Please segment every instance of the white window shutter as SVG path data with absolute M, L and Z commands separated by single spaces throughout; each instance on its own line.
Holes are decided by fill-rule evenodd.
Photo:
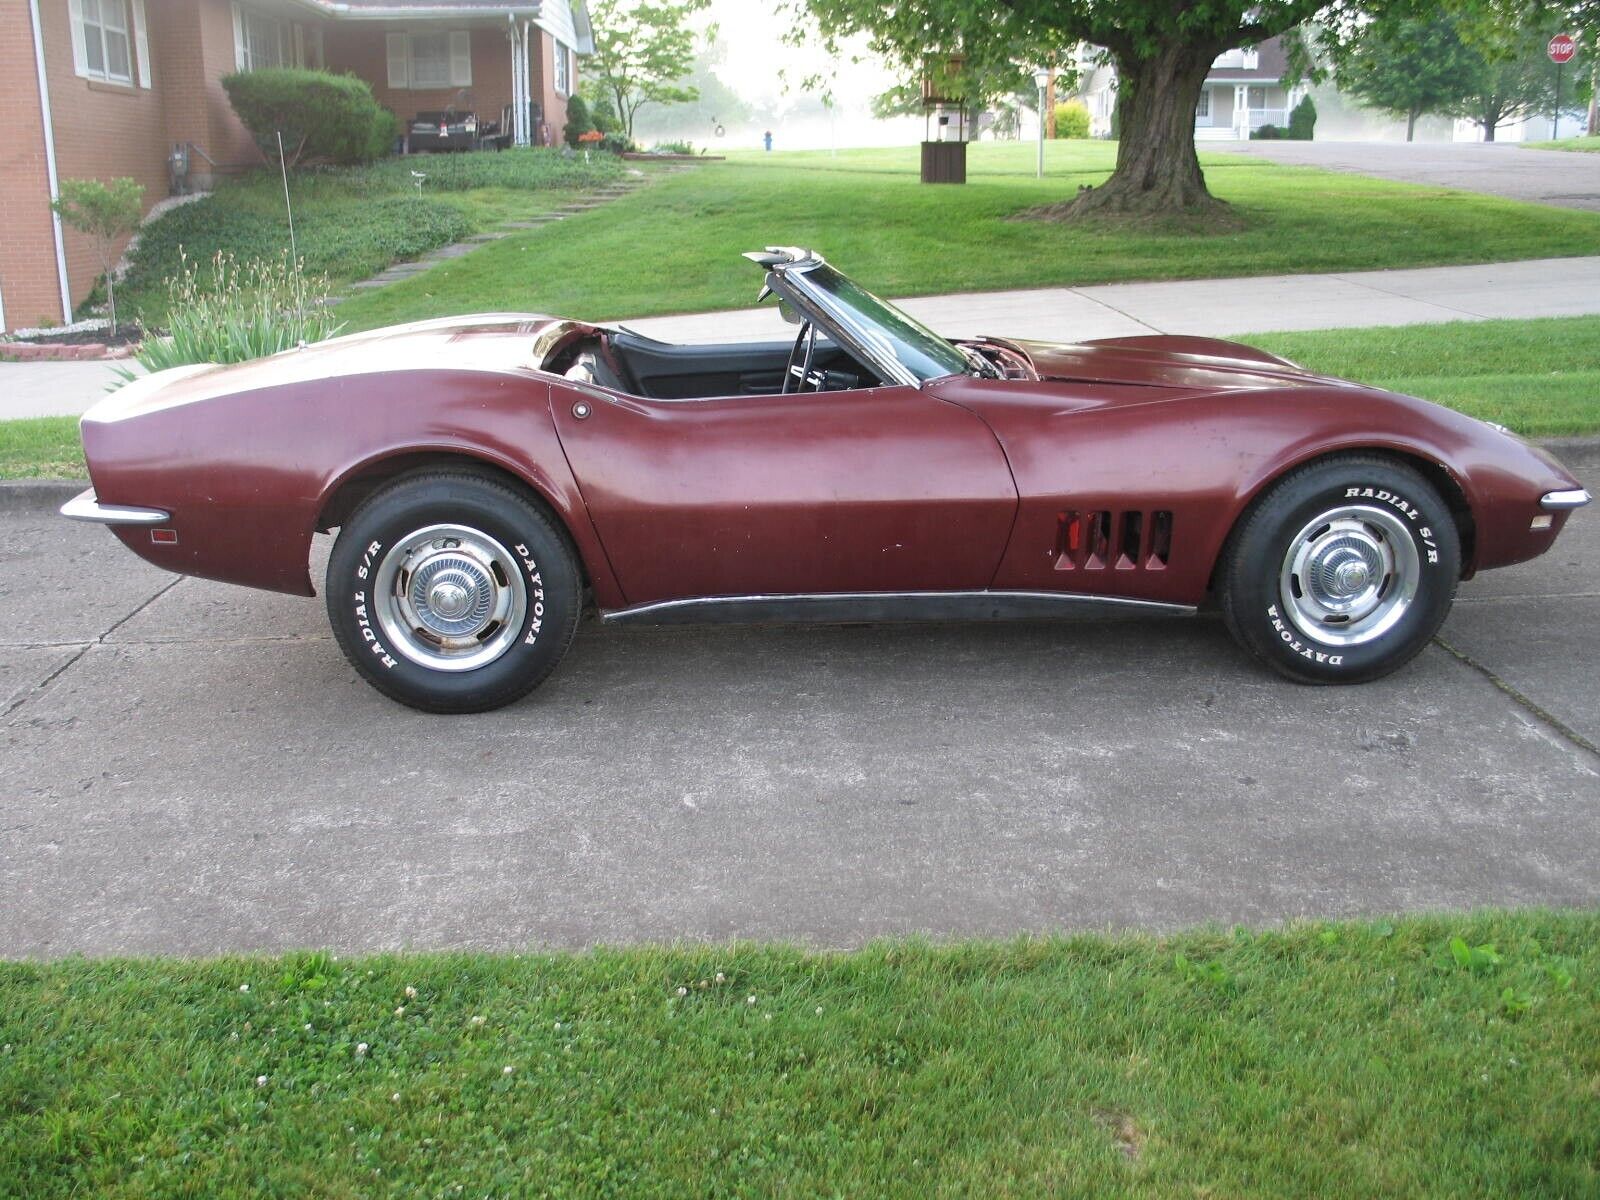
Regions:
M 149 43 L 144 0 L 132 0 L 131 6 L 137 64 L 137 75 L 139 87 L 149 90 L 152 86 L 149 56 Z
M 84 35 L 81 0 L 69 0 L 69 14 L 75 75 L 84 76 L 89 75 L 84 41 Z
M 456 31 L 449 34 L 450 56 L 450 69 L 451 87 L 470 87 L 472 82 L 471 34 L 466 31 Z
M 389 88 L 404 89 L 409 88 L 409 37 L 403 33 L 390 33 L 386 35 L 387 59 L 387 80 Z
M 236 60 L 236 69 L 242 71 L 248 69 L 248 61 L 242 12 L 238 3 L 231 4 Z

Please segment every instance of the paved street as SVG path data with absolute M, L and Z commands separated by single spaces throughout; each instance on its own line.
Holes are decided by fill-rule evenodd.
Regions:
M 1440 643 L 1396 678 L 1353 689 L 1300 688 L 1256 669 L 1212 619 L 1106 624 L 614 631 L 587 627 L 553 681 L 515 708 L 474 718 L 432 718 L 393 705 L 356 680 L 329 637 L 320 603 L 168 577 L 137 562 L 104 531 L 57 519 L 11 494 L 0 516 L 0 815 L 0 955 L 191 953 L 320 945 L 341 948 L 559 946 L 652 939 L 793 938 L 835 947 L 890 933 L 995 934 L 1082 927 L 1182 925 L 1488 904 L 1595 904 L 1600 898 L 1600 513 L 1579 513 L 1553 555 L 1468 583 Z M 1567 455 L 1592 488 L 1600 474 L 1600 449 Z
M 1400 181 L 1470 190 L 1538 203 L 1600 211 L 1600 155 L 1576 152 L 1525 149 L 1513 143 L 1471 143 L 1288 141 L 1265 141 L 1204 144 L 1205 151 L 1239 151 L 1287 164 L 1306 165 Z

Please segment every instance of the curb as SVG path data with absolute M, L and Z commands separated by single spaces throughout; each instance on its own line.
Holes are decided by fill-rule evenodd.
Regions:
M 0 480 L 0 514 L 51 513 L 91 485 L 87 479 L 74 480 Z
M 124 346 L 110 347 L 102 343 L 84 343 L 63 345 L 17 342 L 0 344 L 0 361 L 22 362 L 59 361 L 88 361 L 119 360 L 132 357 L 136 347 Z

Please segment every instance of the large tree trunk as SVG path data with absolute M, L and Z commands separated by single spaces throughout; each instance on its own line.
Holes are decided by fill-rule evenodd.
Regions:
M 1045 215 L 1073 218 L 1092 215 L 1166 216 L 1170 215 L 1204 216 L 1222 213 L 1227 206 L 1208 192 L 1197 158 L 1194 138 L 1195 112 L 1201 88 L 1219 49 L 1211 45 L 1170 44 L 1158 48 L 1152 56 L 1135 60 L 1119 55 L 1119 146 L 1115 171 L 1103 185 L 1081 190 L 1076 200 L 1050 208 Z

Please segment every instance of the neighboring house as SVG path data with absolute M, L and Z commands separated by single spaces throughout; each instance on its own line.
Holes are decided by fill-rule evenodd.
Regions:
M 1290 112 L 1308 90 L 1302 85 L 1287 85 L 1282 81 L 1286 71 L 1286 54 L 1279 38 L 1271 39 L 1254 48 L 1229 50 L 1216 59 L 1200 93 L 1195 116 L 1195 135 L 1197 140 L 1245 140 L 1264 125 L 1287 126 Z M 1114 66 L 1096 64 L 1094 50 L 1080 53 L 1080 93 L 1090 111 L 1092 136 L 1109 136 L 1116 99 L 1117 78 Z
M 592 52 L 592 37 L 583 0 L 83 0 L 0 0 L 0 104 L 8 119 L 0 145 L 0 331 L 71 319 L 73 305 L 91 289 L 99 268 L 88 242 L 55 220 L 48 206 L 61 178 L 133 177 L 144 185 L 147 209 L 174 191 L 174 152 L 187 157 L 190 187 L 261 163 L 261 155 L 233 112 L 219 80 L 233 71 L 292 64 L 357 74 L 371 85 L 377 99 L 405 121 L 419 111 L 444 109 L 461 97 L 488 120 L 510 107 L 517 144 L 551 144 L 559 140 L 577 75 L 576 56 Z

